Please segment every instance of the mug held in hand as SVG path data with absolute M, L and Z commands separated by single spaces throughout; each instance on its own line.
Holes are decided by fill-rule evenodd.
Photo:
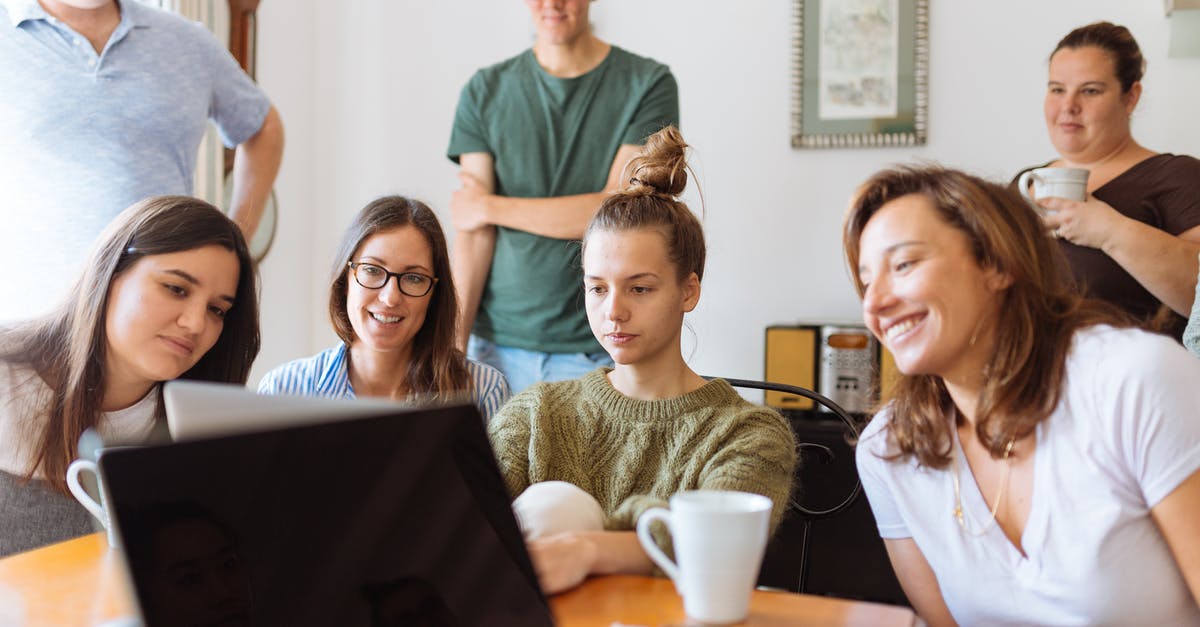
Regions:
M 1018 191 L 1034 204 L 1035 209 L 1042 211 L 1041 207 L 1036 205 L 1036 199 L 1051 197 L 1055 197 L 1084 202 L 1087 196 L 1087 182 L 1090 170 L 1078 168 L 1052 167 L 1044 167 L 1026 171 L 1021 174 L 1018 180 Z M 1032 183 L 1032 195 L 1029 191 Z

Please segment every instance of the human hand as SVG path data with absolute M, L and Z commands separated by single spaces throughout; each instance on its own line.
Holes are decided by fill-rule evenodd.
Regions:
M 1045 224 L 1056 236 L 1078 245 L 1099 249 L 1104 249 L 1125 218 L 1108 204 L 1090 195 L 1084 202 L 1054 197 L 1039 199 L 1036 203 L 1044 210 L 1042 218 Z
M 487 218 L 487 202 L 490 195 L 480 181 L 475 177 L 464 172 L 459 172 L 458 176 L 462 187 L 452 194 L 450 206 L 452 224 L 456 230 L 465 231 L 471 231 L 480 229 L 489 225 Z
M 596 545 L 579 533 L 565 532 L 527 541 L 527 547 L 543 592 L 548 595 L 564 591 L 579 585 L 591 572 L 597 553 Z

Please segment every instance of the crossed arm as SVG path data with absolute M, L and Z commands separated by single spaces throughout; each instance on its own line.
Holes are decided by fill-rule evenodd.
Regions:
M 459 299 L 458 347 L 464 351 L 479 306 L 495 248 L 496 226 L 516 229 L 547 237 L 561 239 L 579 239 L 605 197 L 622 186 L 621 176 L 627 163 L 641 150 L 640 146 L 626 144 L 620 146 L 612 163 L 605 187 L 599 192 L 559 197 L 537 198 L 506 197 L 495 194 L 494 157 L 488 153 L 468 153 L 460 156 L 460 180 L 463 186 L 452 195 L 450 208 L 455 241 L 451 262 Z

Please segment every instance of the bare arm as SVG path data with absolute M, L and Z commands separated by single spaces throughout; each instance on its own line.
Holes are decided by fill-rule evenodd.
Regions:
M 936 577 L 915 541 L 910 538 L 902 539 L 884 539 L 884 544 L 897 577 L 908 599 L 919 616 L 931 627 L 957 625 L 942 597 Z
M 527 543 L 534 566 L 544 593 L 553 594 L 578 586 L 590 574 L 640 574 L 647 575 L 653 573 L 653 565 L 633 531 L 591 531 L 587 532 L 566 532 L 534 540 Z
M 236 147 L 234 160 L 232 186 L 231 217 L 240 227 L 247 240 L 252 238 L 257 228 L 280 166 L 284 143 L 284 133 L 282 121 L 273 105 L 269 110 L 257 134 Z
M 1038 201 L 1039 205 L 1055 213 L 1046 215 L 1045 223 L 1062 237 L 1076 244 L 1101 249 L 1158 299 L 1183 316 L 1189 315 L 1194 298 L 1198 267 L 1197 256 L 1200 251 L 1200 225 L 1177 236 L 1124 216 L 1102 201 L 1090 196 L 1086 202 L 1080 202 L 1057 198 L 1046 198 Z
M 1175 561 L 1189 588 L 1195 602 L 1200 603 L 1200 518 L 1196 515 L 1200 510 L 1200 471 L 1196 471 L 1166 497 L 1151 509 L 1151 515 L 1163 536 L 1174 557 Z
M 499 196 L 494 193 L 494 183 L 490 186 L 480 179 L 477 186 L 465 179 L 463 189 L 458 192 L 452 205 L 452 219 L 457 230 L 475 230 L 484 225 L 502 226 L 556 239 L 581 239 L 587 225 L 605 197 L 623 186 L 622 176 L 626 163 L 640 152 L 641 146 L 622 144 L 611 165 L 606 184 L 601 192 L 549 198 L 523 198 Z
M 484 225 L 470 230 L 455 228 L 455 241 L 451 259 L 451 266 L 456 288 L 459 306 L 456 344 L 459 349 L 465 352 L 490 268 L 495 245 L 495 226 Z M 490 195 L 495 189 L 493 157 L 487 153 L 468 153 L 460 156 L 460 176 L 464 181 L 464 188 L 455 192 L 451 202 L 452 214 L 464 200 L 461 196 L 471 194 L 467 190 L 471 184 L 478 185 Z

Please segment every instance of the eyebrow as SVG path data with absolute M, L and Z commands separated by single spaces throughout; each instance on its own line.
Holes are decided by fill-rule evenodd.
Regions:
M 636 280 L 648 278 L 652 278 L 656 279 L 660 277 L 656 273 L 650 272 L 641 272 L 624 278 L 624 280 Z M 591 275 L 584 275 L 585 280 L 604 280 L 602 277 Z
M 898 249 L 910 246 L 924 245 L 926 242 L 919 240 L 907 240 L 895 243 L 887 247 L 883 250 L 883 254 L 885 257 L 890 255 Z M 860 276 L 868 270 L 860 263 L 858 270 Z
M 1109 84 L 1103 80 L 1091 80 L 1083 82 L 1080 86 L 1106 86 Z M 1059 85 L 1065 85 L 1066 83 L 1062 81 L 1049 80 L 1047 84 L 1048 86 Z
M 168 269 L 164 272 L 177 276 L 192 285 L 200 286 L 201 282 L 197 278 L 182 270 L 176 269 Z M 218 297 L 232 304 L 235 302 L 235 297 L 228 295 L 221 295 Z
M 411 264 L 406 266 L 400 270 L 401 273 L 416 270 L 421 270 L 432 274 L 432 270 L 420 264 Z M 378 265 L 387 269 L 384 260 L 370 256 L 365 256 L 360 258 L 360 262 L 365 261 L 372 263 L 374 265 Z

